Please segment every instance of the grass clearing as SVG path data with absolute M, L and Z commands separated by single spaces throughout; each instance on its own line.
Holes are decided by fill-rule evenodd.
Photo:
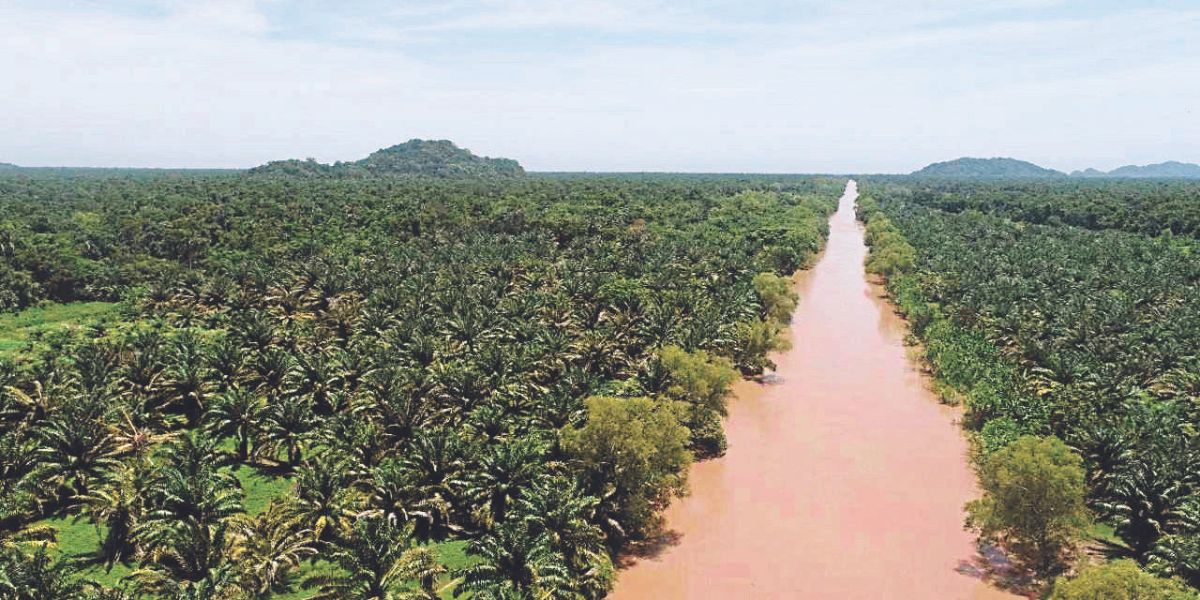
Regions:
M 85 518 L 75 518 L 67 517 L 43 520 L 40 524 L 54 526 L 58 531 L 58 543 L 60 556 L 86 560 L 94 558 L 99 549 L 102 537 L 106 532 L 104 527 L 98 528 Z M 126 576 L 137 568 L 135 563 L 126 564 L 118 563 L 107 573 L 104 563 L 88 565 L 82 569 L 83 577 L 109 587 L 114 587 Z
M 274 497 L 283 497 L 289 493 L 294 484 L 293 479 L 289 477 L 268 475 L 249 467 L 242 467 L 231 470 L 241 483 L 244 493 L 244 507 L 248 515 L 254 517 L 264 512 Z
M 68 304 L 52 304 L 42 307 L 31 308 L 15 313 L 0 314 L 0 352 L 10 352 L 21 349 L 27 342 L 31 333 L 42 335 L 60 330 L 69 325 L 81 326 L 96 321 L 102 322 L 115 315 L 121 305 L 116 303 L 100 302 L 80 302 Z

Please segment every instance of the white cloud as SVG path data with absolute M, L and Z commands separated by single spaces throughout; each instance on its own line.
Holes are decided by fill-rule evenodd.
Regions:
M 217 30 L 256 35 L 266 33 L 270 28 L 269 20 L 257 7 L 253 0 L 221 0 L 204 2 L 189 2 L 180 7 L 174 19 L 177 27 L 201 29 L 212 28 Z
M 722 18 L 721 6 L 605 0 L 565 3 L 498 0 L 480 3 L 407 3 L 372 16 L 293 13 L 291 4 L 222 0 L 214 2 L 164 2 L 148 15 L 21 6 L 0 7 L 0 69 L 12 84 L 0 100 L 0 114 L 13 116 L 0 126 L 0 161 L 34 164 L 249 166 L 284 156 L 346 161 L 411 137 L 449 138 L 480 153 L 518 158 L 531 169 L 785 171 L 905 171 L 960 155 L 1016 155 L 1061 169 L 1126 160 L 1200 160 L 1186 144 L 1197 139 L 1197 116 L 1187 112 L 1197 96 L 1197 49 L 1185 42 L 1200 25 L 1200 13 L 1166 10 L 1044 17 L 1037 10 L 1061 4 L 1051 0 L 1014 0 L 963 10 L 960 2 L 929 0 L 919 9 L 891 0 L 795 5 L 772 18 Z M 324 26 L 323 34 L 293 30 L 296 19 Z

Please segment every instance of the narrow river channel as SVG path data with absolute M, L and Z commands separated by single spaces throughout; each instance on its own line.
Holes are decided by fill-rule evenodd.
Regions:
M 801 297 L 792 325 L 793 349 L 775 357 L 781 382 L 770 384 L 738 383 L 727 423 L 729 450 L 725 457 L 693 466 L 690 496 L 677 502 L 667 513 L 669 532 L 660 549 L 621 572 L 612 598 L 619 600 L 713 599 L 964 600 L 1012 598 L 959 571 L 975 557 L 973 537 L 962 530 L 962 504 L 976 496 L 974 477 L 966 461 L 967 445 L 953 422 L 955 413 L 939 404 L 907 357 L 902 341 L 904 325 L 862 274 L 865 251 L 861 229 L 854 220 L 855 182 L 850 181 L 832 222 L 827 250 L 813 269 L 801 275 L 796 288 Z

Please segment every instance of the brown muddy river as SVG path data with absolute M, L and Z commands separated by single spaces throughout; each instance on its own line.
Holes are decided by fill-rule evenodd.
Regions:
M 801 298 L 792 326 L 793 349 L 774 358 L 782 381 L 774 384 L 738 383 L 726 428 L 730 447 L 725 457 L 693 466 L 690 497 L 676 502 L 667 513 L 669 533 L 657 554 L 633 559 L 637 563 L 622 572 L 612 597 L 618 600 L 709 599 L 967 600 L 1012 598 L 959 571 L 976 557 L 972 536 L 962 530 L 963 504 L 976 496 L 974 477 L 966 462 L 967 445 L 953 422 L 955 413 L 939 404 L 909 360 L 901 340 L 906 327 L 864 277 L 862 265 L 866 250 L 852 211 L 857 189 L 851 181 L 833 219 L 827 249 L 815 268 L 801 275 L 797 288 Z

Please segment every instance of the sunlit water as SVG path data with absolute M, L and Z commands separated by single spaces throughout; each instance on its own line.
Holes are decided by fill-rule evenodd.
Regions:
M 816 266 L 801 276 L 797 288 L 801 298 L 792 326 L 793 350 L 775 357 L 781 382 L 771 384 L 739 383 L 726 428 L 730 446 L 726 457 L 693 466 L 690 496 L 674 504 L 667 514 L 669 532 L 657 554 L 632 558 L 637 564 L 621 572 L 613 597 L 619 600 L 781 598 L 795 599 L 932 600 L 1010 598 L 964 573 L 976 556 L 972 536 L 962 530 L 963 504 L 975 496 L 974 477 L 966 462 L 967 445 L 953 422 L 955 414 L 938 403 L 908 359 L 902 341 L 904 325 L 864 277 L 862 266 L 866 250 L 852 211 L 857 187 L 851 181 L 833 219 L 828 247 Z

